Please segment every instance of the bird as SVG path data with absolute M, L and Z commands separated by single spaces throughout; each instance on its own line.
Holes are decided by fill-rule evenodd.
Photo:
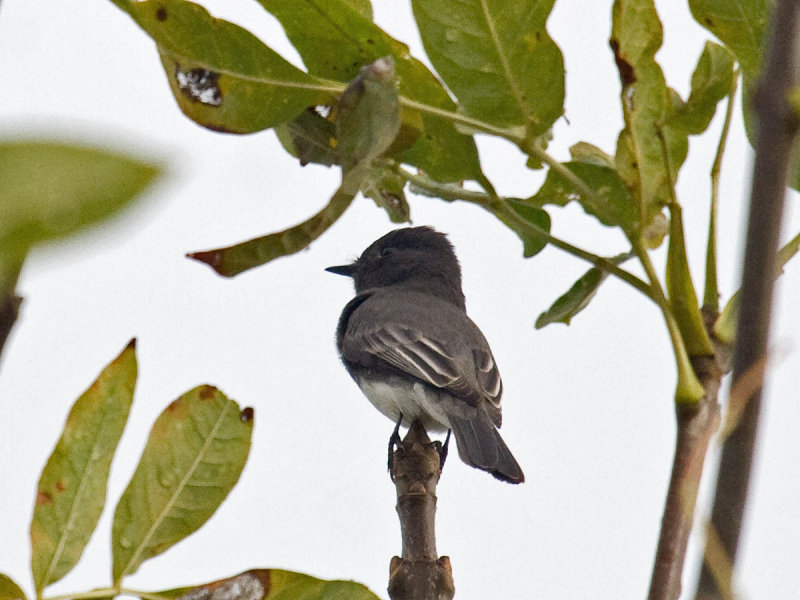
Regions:
M 329 267 L 327 271 L 353 278 L 356 296 L 346 304 L 339 320 L 336 333 L 336 345 L 342 362 L 363 393 L 378 410 L 397 424 L 392 438 L 397 440 L 400 423 L 410 426 L 416 419 L 430 432 L 447 432 L 445 451 L 452 430 L 460 459 L 468 465 L 488 472 L 500 480 L 514 484 L 524 482 L 523 471 L 500 435 L 502 382 L 492 351 L 482 332 L 467 315 L 461 280 L 461 269 L 453 247 L 446 235 L 427 225 L 393 230 L 372 243 L 351 264 Z

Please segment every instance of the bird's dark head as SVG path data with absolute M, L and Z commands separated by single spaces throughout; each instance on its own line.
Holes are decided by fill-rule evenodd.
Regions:
M 464 298 L 461 288 L 461 273 L 459 264 L 452 245 L 445 235 L 427 226 L 394 230 L 375 241 L 352 263 L 348 265 L 329 267 L 327 271 L 352 277 L 357 294 L 369 289 L 392 286 L 402 284 L 403 288 L 432 294 L 464 308 Z

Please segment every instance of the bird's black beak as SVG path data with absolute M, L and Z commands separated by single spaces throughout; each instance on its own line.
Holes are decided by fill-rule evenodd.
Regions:
M 325 270 L 332 273 L 352 277 L 356 270 L 356 265 L 357 264 L 353 263 L 348 265 L 334 266 L 326 268 Z

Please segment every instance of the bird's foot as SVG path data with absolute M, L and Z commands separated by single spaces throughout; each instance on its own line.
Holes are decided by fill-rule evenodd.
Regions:
M 449 428 L 448 430 L 445 441 L 443 444 L 437 441 L 434 444 L 439 455 L 439 462 L 440 472 L 443 468 L 448 454 L 451 431 Z
M 395 427 L 390 437 L 388 447 L 388 470 L 390 474 L 390 478 L 394 481 L 394 477 L 392 472 L 393 468 L 395 447 L 401 443 L 401 439 L 399 433 L 400 426 L 403 419 L 402 413 L 398 419 Z

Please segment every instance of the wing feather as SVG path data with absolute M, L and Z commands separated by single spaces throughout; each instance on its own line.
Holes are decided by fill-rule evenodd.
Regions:
M 374 295 L 355 307 L 353 312 L 380 312 L 383 320 L 368 318 L 350 319 L 344 331 L 340 349 L 345 360 L 363 368 L 390 368 L 413 376 L 437 388 L 444 389 L 474 406 L 484 400 L 488 401 L 487 409 L 493 422 L 499 426 L 502 382 L 495 362 L 487 343 L 480 344 L 482 335 L 464 313 L 451 315 L 453 319 L 466 319 L 465 328 L 474 328 L 474 334 L 451 339 L 451 335 L 442 335 L 436 325 L 429 322 L 426 317 L 431 309 L 429 299 L 426 306 L 407 307 L 410 312 L 402 320 L 384 304 L 384 298 Z

